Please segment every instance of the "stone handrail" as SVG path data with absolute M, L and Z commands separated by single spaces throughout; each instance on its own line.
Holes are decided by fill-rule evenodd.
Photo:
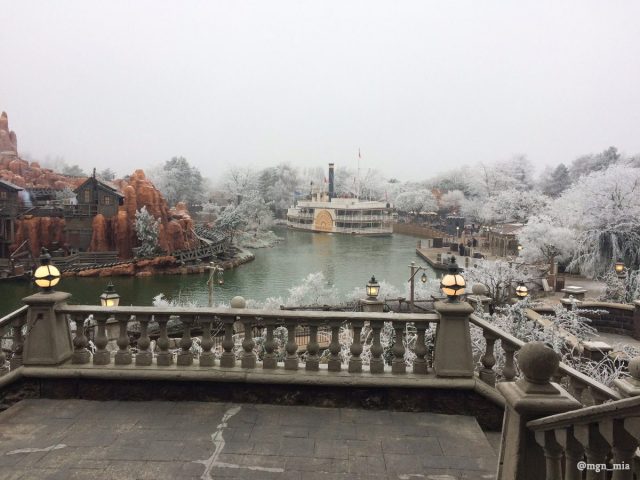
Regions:
M 471 314 L 470 323 L 482 329 L 487 345 L 486 351 L 481 359 L 483 366 L 479 375 L 481 380 L 491 385 L 495 385 L 496 373 L 492 370 L 495 365 L 494 346 L 496 340 L 500 340 L 506 359 L 502 374 L 505 380 L 509 381 L 515 378 L 515 373 L 514 353 L 527 343 L 492 325 L 476 314 Z M 618 400 L 622 397 L 618 392 L 591 378 L 568 365 L 561 362 L 554 377 L 554 381 L 561 381 L 563 377 L 568 377 L 568 382 L 572 395 L 578 400 L 583 402 L 583 393 L 586 388 L 589 392 L 595 404 L 600 404 L 608 400 Z
M 123 365 L 150 366 L 154 357 L 159 368 L 174 365 L 174 353 L 170 351 L 167 324 L 171 317 L 178 317 L 184 325 L 176 359 L 177 366 L 198 365 L 202 367 L 213 367 L 218 362 L 219 367 L 237 367 L 237 355 L 234 351 L 234 324 L 239 321 L 243 327 L 242 351 L 240 355 L 241 368 L 272 370 L 279 368 L 278 353 L 284 354 L 284 370 L 298 370 L 303 362 L 306 371 L 320 371 L 320 347 L 318 339 L 318 328 L 328 326 L 330 330 L 328 372 L 338 372 L 342 370 L 340 327 L 347 322 L 353 331 L 353 341 L 349 348 L 348 373 L 385 373 L 382 344 L 379 338 L 385 322 L 390 322 L 397 338 L 403 338 L 407 323 L 414 323 L 417 333 L 413 373 L 428 374 L 428 349 L 425 343 L 425 333 L 430 323 L 439 321 L 438 314 L 407 314 L 360 312 L 274 311 L 237 308 L 199 308 L 113 307 L 78 306 L 61 303 L 55 307 L 56 314 L 69 315 L 78 325 L 73 343 L 72 364 L 111 365 L 112 359 L 116 366 Z M 392 349 L 391 374 L 406 373 L 405 350 L 404 342 L 396 341 Z M 119 324 L 118 350 L 113 358 L 107 348 L 106 324 L 111 317 Z M 372 333 L 370 367 L 363 369 L 361 333 L 366 321 Z M 218 318 L 224 326 L 223 350 L 218 360 L 212 350 L 214 344 L 211 334 L 211 326 Z M 97 331 L 94 341 L 97 350 L 92 356 L 88 350 L 88 340 L 85 335 L 84 322 L 89 314 L 97 321 Z M 295 340 L 297 327 L 309 328 L 309 338 L 304 363 L 298 355 L 298 345 Z M 137 354 L 132 356 L 128 325 L 134 317 L 140 326 L 140 336 L 137 342 Z M 148 327 L 152 318 L 159 324 L 158 353 L 154 355 L 150 348 Z M 265 333 L 264 352 L 260 363 L 255 350 L 254 328 L 261 328 Z M 193 342 L 190 329 L 197 326 L 202 329 L 201 352 L 196 359 L 191 349 Z M 273 330 L 280 326 L 286 327 L 288 335 L 284 351 L 279 353 Z
M 3 375 L 19 367 L 22 363 L 23 339 L 23 328 L 26 323 L 28 310 L 28 306 L 25 305 L 0 319 L 0 375 Z M 5 335 L 8 329 L 11 329 L 12 335 L 9 349 L 2 348 L 3 346 Z M 10 351 L 10 358 L 7 365 L 7 350 Z
M 631 479 L 637 468 L 635 464 L 635 453 L 640 441 L 640 397 L 633 397 L 605 404 L 588 407 L 548 416 L 527 422 L 526 427 L 534 433 L 536 441 L 542 448 L 545 455 L 547 478 L 560 479 L 582 479 L 582 471 L 587 470 L 587 478 L 604 478 L 608 471 L 613 471 L 613 479 Z M 565 465 L 563 469 L 562 461 L 563 456 Z

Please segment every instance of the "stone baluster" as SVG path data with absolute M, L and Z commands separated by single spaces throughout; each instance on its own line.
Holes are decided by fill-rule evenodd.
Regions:
M 310 333 L 309 342 L 307 346 L 307 356 L 305 364 L 305 369 L 308 371 L 319 371 L 319 355 L 320 346 L 318 340 L 318 329 L 321 321 L 312 318 L 309 322 L 309 329 Z
M 10 361 L 10 369 L 13 370 L 23 365 L 23 361 L 24 339 L 22 332 L 24 318 L 15 320 L 11 323 L 12 329 L 12 353 Z
M 191 351 L 191 348 L 193 344 L 193 340 L 191 334 L 191 328 L 195 320 L 193 315 L 181 315 L 180 319 L 183 326 L 183 334 L 179 343 L 180 350 L 177 356 L 177 366 L 189 366 L 193 364 L 193 355 Z
M 119 335 L 116 343 L 120 349 L 116 352 L 114 360 L 115 365 L 128 365 L 132 363 L 132 356 L 129 345 L 130 341 L 127 330 L 130 315 L 126 314 L 117 314 L 116 318 L 119 325 Z
M 350 321 L 353 332 L 353 341 L 350 347 L 351 356 L 349 360 L 348 369 L 348 373 L 362 373 L 362 360 L 360 356 L 362 354 L 363 348 L 361 341 L 361 332 L 364 325 L 364 320 L 354 320 Z
M 212 350 L 214 343 L 211 332 L 213 320 L 210 316 L 200 316 L 199 320 L 202 330 L 202 337 L 201 346 L 203 350 L 199 358 L 199 363 L 200 367 L 210 367 L 214 366 L 215 360 L 215 356 Z
M 429 326 L 429 322 L 416 322 L 415 325 L 417 332 L 416 344 L 414 351 L 416 357 L 413 364 L 413 373 L 420 374 L 426 374 L 428 371 L 426 356 L 428 352 L 425 342 L 425 333 Z
M 599 422 L 599 431 L 611 447 L 612 455 L 612 463 L 619 465 L 629 465 L 629 469 L 624 469 L 614 470 L 612 480 L 633 480 L 633 474 L 632 467 L 634 460 L 634 455 L 638 446 L 638 432 L 636 427 L 640 424 L 640 419 L 636 418 L 634 419 L 609 419 Z
M 605 394 L 596 388 L 589 386 L 589 392 L 593 400 L 595 405 L 599 405 L 603 403 L 610 398 Z
M 287 329 L 287 342 L 285 348 L 286 352 L 285 365 L 285 370 L 298 370 L 299 361 L 297 353 L 298 347 L 295 336 L 296 328 L 298 321 L 295 319 L 285 319 L 285 325 Z
M 220 367 L 230 368 L 235 367 L 236 362 L 235 355 L 233 352 L 234 345 L 233 336 L 235 317 L 233 316 L 224 316 L 222 319 L 224 327 L 224 338 L 222 342 L 223 352 L 221 356 L 220 363 Z
M 395 334 L 394 344 L 392 348 L 393 357 L 392 362 L 392 373 L 403 374 L 401 373 L 406 373 L 406 365 L 404 357 L 405 353 L 404 340 L 404 330 L 406 325 L 405 322 L 393 321 L 392 323 Z
M 4 328 L 0 328 L 0 376 L 6 374 L 9 370 L 9 366 L 6 361 L 6 355 L 3 349 L 2 348 L 2 338 L 3 338 L 5 334 L 5 330 Z
M 91 354 L 87 347 L 88 347 L 89 343 L 85 333 L 85 321 L 84 314 L 77 314 L 73 316 L 76 326 L 76 331 L 74 339 L 73 338 L 74 351 L 72 355 L 72 364 L 86 364 L 90 362 L 91 358 Z
M 479 378 L 488 385 L 495 386 L 496 375 L 493 369 L 496 363 L 494 352 L 495 343 L 498 337 L 489 331 L 484 329 L 483 333 L 486 343 L 485 353 L 481 356 L 481 362 L 483 366 L 479 373 Z
M 108 342 L 108 338 L 106 334 L 106 325 L 109 318 L 107 314 L 96 314 L 95 317 L 97 325 L 97 331 L 94 342 L 97 350 L 93 356 L 93 365 L 108 365 L 111 360 L 110 352 L 106 348 Z
M 244 351 L 241 360 L 241 368 L 256 368 L 256 355 L 254 351 L 255 343 L 253 336 L 253 326 L 254 320 L 246 317 L 241 320 L 244 328 L 244 337 L 242 343 L 242 347 Z
M 545 461 L 546 480 L 563 480 L 562 471 L 562 466 L 563 450 L 561 445 L 556 440 L 554 430 L 548 431 L 540 431 L 535 433 L 535 437 L 537 442 L 543 449 Z
M 339 341 L 340 329 L 342 322 L 339 320 L 331 320 L 329 323 L 331 330 L 331 341 L 329 346 L 329 350 L 331 355 L 328 361 L 328 370 L 331 371 L 337 372 L 341 371 L 341 366 L 342 368 L 340 357 L 341 346 Z
M 604 437 L 600 432 L 597 423 L 579 424 L 574 426 L 574 436 L 583 447 L 586 455 L 586 462 L 589 464 L 602 464 L 606 463 L 606 458 L 610 451 L 610 446 Z M 604 470 L 599 472 L 587 469 L 586 480 L 605 480 L 607 472 Z
M 577 440 L 574 435 L 572 426 L 566 428 L 562 428 L 555 431 L 556 439 L 564 451 L 565 461 L 565 480 L 582 480 L 582 472 L 577 468 L 578 462 L 582 461 L 584 456 L 584 450 L 582 446 Z
M 582 403 L 582 399 L 584 390 L 585 390 L 586 386 L 583 382 L 573 377 L 569 376 L 569 390 L 576 399 Z
M 527 426 L 527 422 L 547 416 L 580 408 L 581 404 L 558 385 L 549 383 L 551 376 L 559 366 L 559 355 L 541 342 L 531 342 L 521 348 L 518 358 L 519 364 L 523 377 L 515 382 L 499 382 L 496 387 L 505 399 L 505 408 L 497 480 L 530 479 L 538 479 L 545 478 L 545 471 L 557 472 L 557 447 L 547 436 L 537 439 L 546 444 L 548 438 L 548 452 L 544 452 L 537 444 L 536 439 Z M 545 462 L 545 453 L 550 460 Z
M 150 320 L 150 316 L 146 314 L 138 315 L 136 317 L 140 325 L 140 335 L 138 339 L 137 346 L 138 350 L 135 356 L 135 366 L 148 366 L 152 365 L 153 353 L 149 350 L 151 342 L 148 331 L 148 325 Z
M 173 364 L 173 355 L 169 350 L 170 343 L 167 330 L 167 324 L 169 320 L 169 315 L 154 315 L 159 326 L 159 337 L 157 341 L 157 344 L 159 351 L 156 356 L 156 362 L 158 366 L 169 366 Z
M 277 369 L 277 356 L 275 352 L 276 347 L 276 343 L 274 339 L 274 331 L 277 322 L 275 318 L 270 317 L 265 319 L 266 333 L 266 338 L 264 344 L 264 348 L 265 352 L 263 356 L 263 369 Z
M 502 374 L 504 382 L 510 382 L 515 379 L 516 371 L 514 358 L 516 349 L 517 350 L 516 346 L 504 341 L 500 341 L 505 355 L 505 363 L 502 370 Z
M 384 373 L 384 360 L 382 357 L 384 350 L 381 343 L 381 331 L 384 325 L 383 320 L 371 320 L 370 324 L 373 334 L 372 344 L 370 349 L 371 353 L 370 368 L 370 373 Z

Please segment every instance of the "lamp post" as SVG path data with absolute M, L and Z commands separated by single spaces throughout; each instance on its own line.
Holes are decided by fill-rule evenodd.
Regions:
M 409 266 L 411 272 L 409 280 L 410 284 L 410 312 L 414 312 L 415 294 L 415 277 L 418 272 L 422 270 L 426 272 L 426 267 L 416 265 L 413 260 Z M 423 273 L 420 279 L 422 283 L 426 283 L 428 279 L 426 273 Z
M 442 279 L 440 287 L 442 291 L 448 298 L 450 303 L 458 303 L 460 296 L 464 294 L 466 283 L 464 278 L 460 273 L 460 269 L 457 264 L 454 256 L 452 256 L 448 268 L 448 272 Z
M 120 299 L 120 295 L 116 291 L 114 286 L 112 282 L 110 281 L 107 286 L 104 292 L 100 296 L 100 302 L 101 306 L 106 307 L 118 307 Z
M 618 259 L 618 260 L 614 265 L 614 269 L 618 277 L 618 278 L 622 279 L 625 277 L 626 273 L 626 269 L 625 264 L 622 259 Z
M 34 283 L 41 288 L 43 293 L 53 293 L 53 287 L 59 283 L 61 275 L 59 270 L 55 266 L 51 264 L 51 257 L 47 249 L 43 247 L 41 252 L 40 261 L 40 265 L 34 273 Z
M 517 297 L 521 300 L 525 299 L 529 294 L 528 289 L 524 283 L 521 280 L 515 290 L 515 293 Z
M 366 289 L 367 299 L 370 300 L 376 300 L 379 294 L 380 288 L 380 284 L 376 281 L 375 276 L 372 276 L 370 280 L 366 285 Z
M 216 265 L 211 261 L 208 268 L 209 270 L 209 278 L 207 282 L 209 296 L 208 299 L 208 306 L 211 307 L 213 306 L 213 302 L 214 284 L 222 285 L 224 284 L 224 280 L 223 276 L 224 270 L 222 267 Z

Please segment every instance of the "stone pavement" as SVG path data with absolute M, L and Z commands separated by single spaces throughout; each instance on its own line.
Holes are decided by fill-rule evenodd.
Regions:
M 420 413 L 264 405 L 187 402 L 135 402 L 33 399 L 22 401 L 0 414 L 0 479 L 145 479 L 281 479 L 286 480 L 345 479 L 422 479 L 445 480 L 494 478 L 498 458 L 473 417 Z

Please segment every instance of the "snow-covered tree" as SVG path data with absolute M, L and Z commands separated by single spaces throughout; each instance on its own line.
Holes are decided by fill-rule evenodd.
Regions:
M 225 193 L 229 195 L 233 200 L 233 202 L 237 205 L 241 202 L 242 198 L 250 192 L 254 192 L 259 190 L 259 179 L 258 172 L 256 170 L 249 167 L 230 167 L 225 173 L 222 178 L 221 187 Z
M 539 215 L 531 218 L 518 234 L 518 239 L 523 248 L 521 255 L 526 262 L 531 263 L 540 263 L 544 262 L 551 265 L 557 260 L 564 261 L 568 261 L 571 257 L 576 245 L 575 240 L 575 231 L 564 226 L 558 224 L 557 220 L 551 218 L 545 215 Z
M 422 189 L 420 190 L 414 190 L 405 192 L 398 195 L 395 200 L 395 206 L 399 211 L 416 215 L 418 215 L 422 212 L 429 212 L 437 210 L 437 202 L 431 191 L 426 189 Z
M 471 286 L 475 283 L 479 283 L 485 285 L 488 290 L 487 295 L 492 298 L 496 305 L 504 304 L 508 300 L 512 294 L 512 289 L 516 287 L 519 282 L 531 282 L 534 278 L 534 272 L 522 264 L 500 260 L 493 261 L 489 260 L 478 260 L 473 266 L 466 270 L 466 277 L 467 283 Z
M 283 217 L 287 210 L 293 203 L 299 182 L 298 171 L 288 163 L 282 163 L 274 167 L 270 167 L 265 169 L 260 173 L 258 182 L 260 192 L 265 203 L 272 208 L 276 216 Z
M 135 225 L 135 229 L 140 246 L 137 251 L 137 255 L 140 257 L 153 256 L 158 252 L 158 236 L 160 221 L 159 219 L 155 219 L 147 210 L 146 206 L 144 206 L 136 212 Z
M 570 266 L 579 268 L 582 273 L 591 276 L 598 276 L 609 270 L 619 257 L 631 268 L 636 270 L 640 264 L 640 169 L 622 165 L 615 165 L 605 170 L 599 171 L 583 176 L 559 198 L 551 205 L 550 214 L 562 225 L 576 232 L 576 249 Z
M 546 204 L 546 198 L 539 193 L 533 190 L 527 191 L 521 191 L 514 188 L 503 190 L 497 192 L 483 202 L 479 210 L 480 220 L 490 224 L 510 222 L 517 222 L 524 223 L 532 216 L 542 211 Z
M 541 192 L 549 197 L 556 198 L 571 185 L 571 178 L 569 170 L 563 163 L 554 168 L 548 167 L 542 174 L 538 182 Z
M 612 146 L 600 153 L 595 155 L 591 154 L 582 156 L 573 161 L 570 168 L 570 173 L 571 177 L 574 181 L 583 176 L 585 176 L 598 171 L 603 171 L 614 165 L 618 164 L 622 158 L 616 147 Z
M 452 190 L 447 192 L 442 195 L 440 203 L 441 207 L 449 209 L 453 211 L 459 211 L 462 205 L 465 200 L 465 194 L 460 190 Z
M 112 169 L 108 168 L 107 168 L 96 174 L 97 178 L 104 181 L 111 181 L 115 179 L 116 178 L 116 174 Z
M 204 202 L 204 180 L 200 172 L 195 166 L 191 166 L 185 157 L 173 157 L 163 165 L 161 169 L 152 170 L 150 176 L 170 206 L 174 206 L 177 202 L 184 202 L 188 205 L 196 205 Z

